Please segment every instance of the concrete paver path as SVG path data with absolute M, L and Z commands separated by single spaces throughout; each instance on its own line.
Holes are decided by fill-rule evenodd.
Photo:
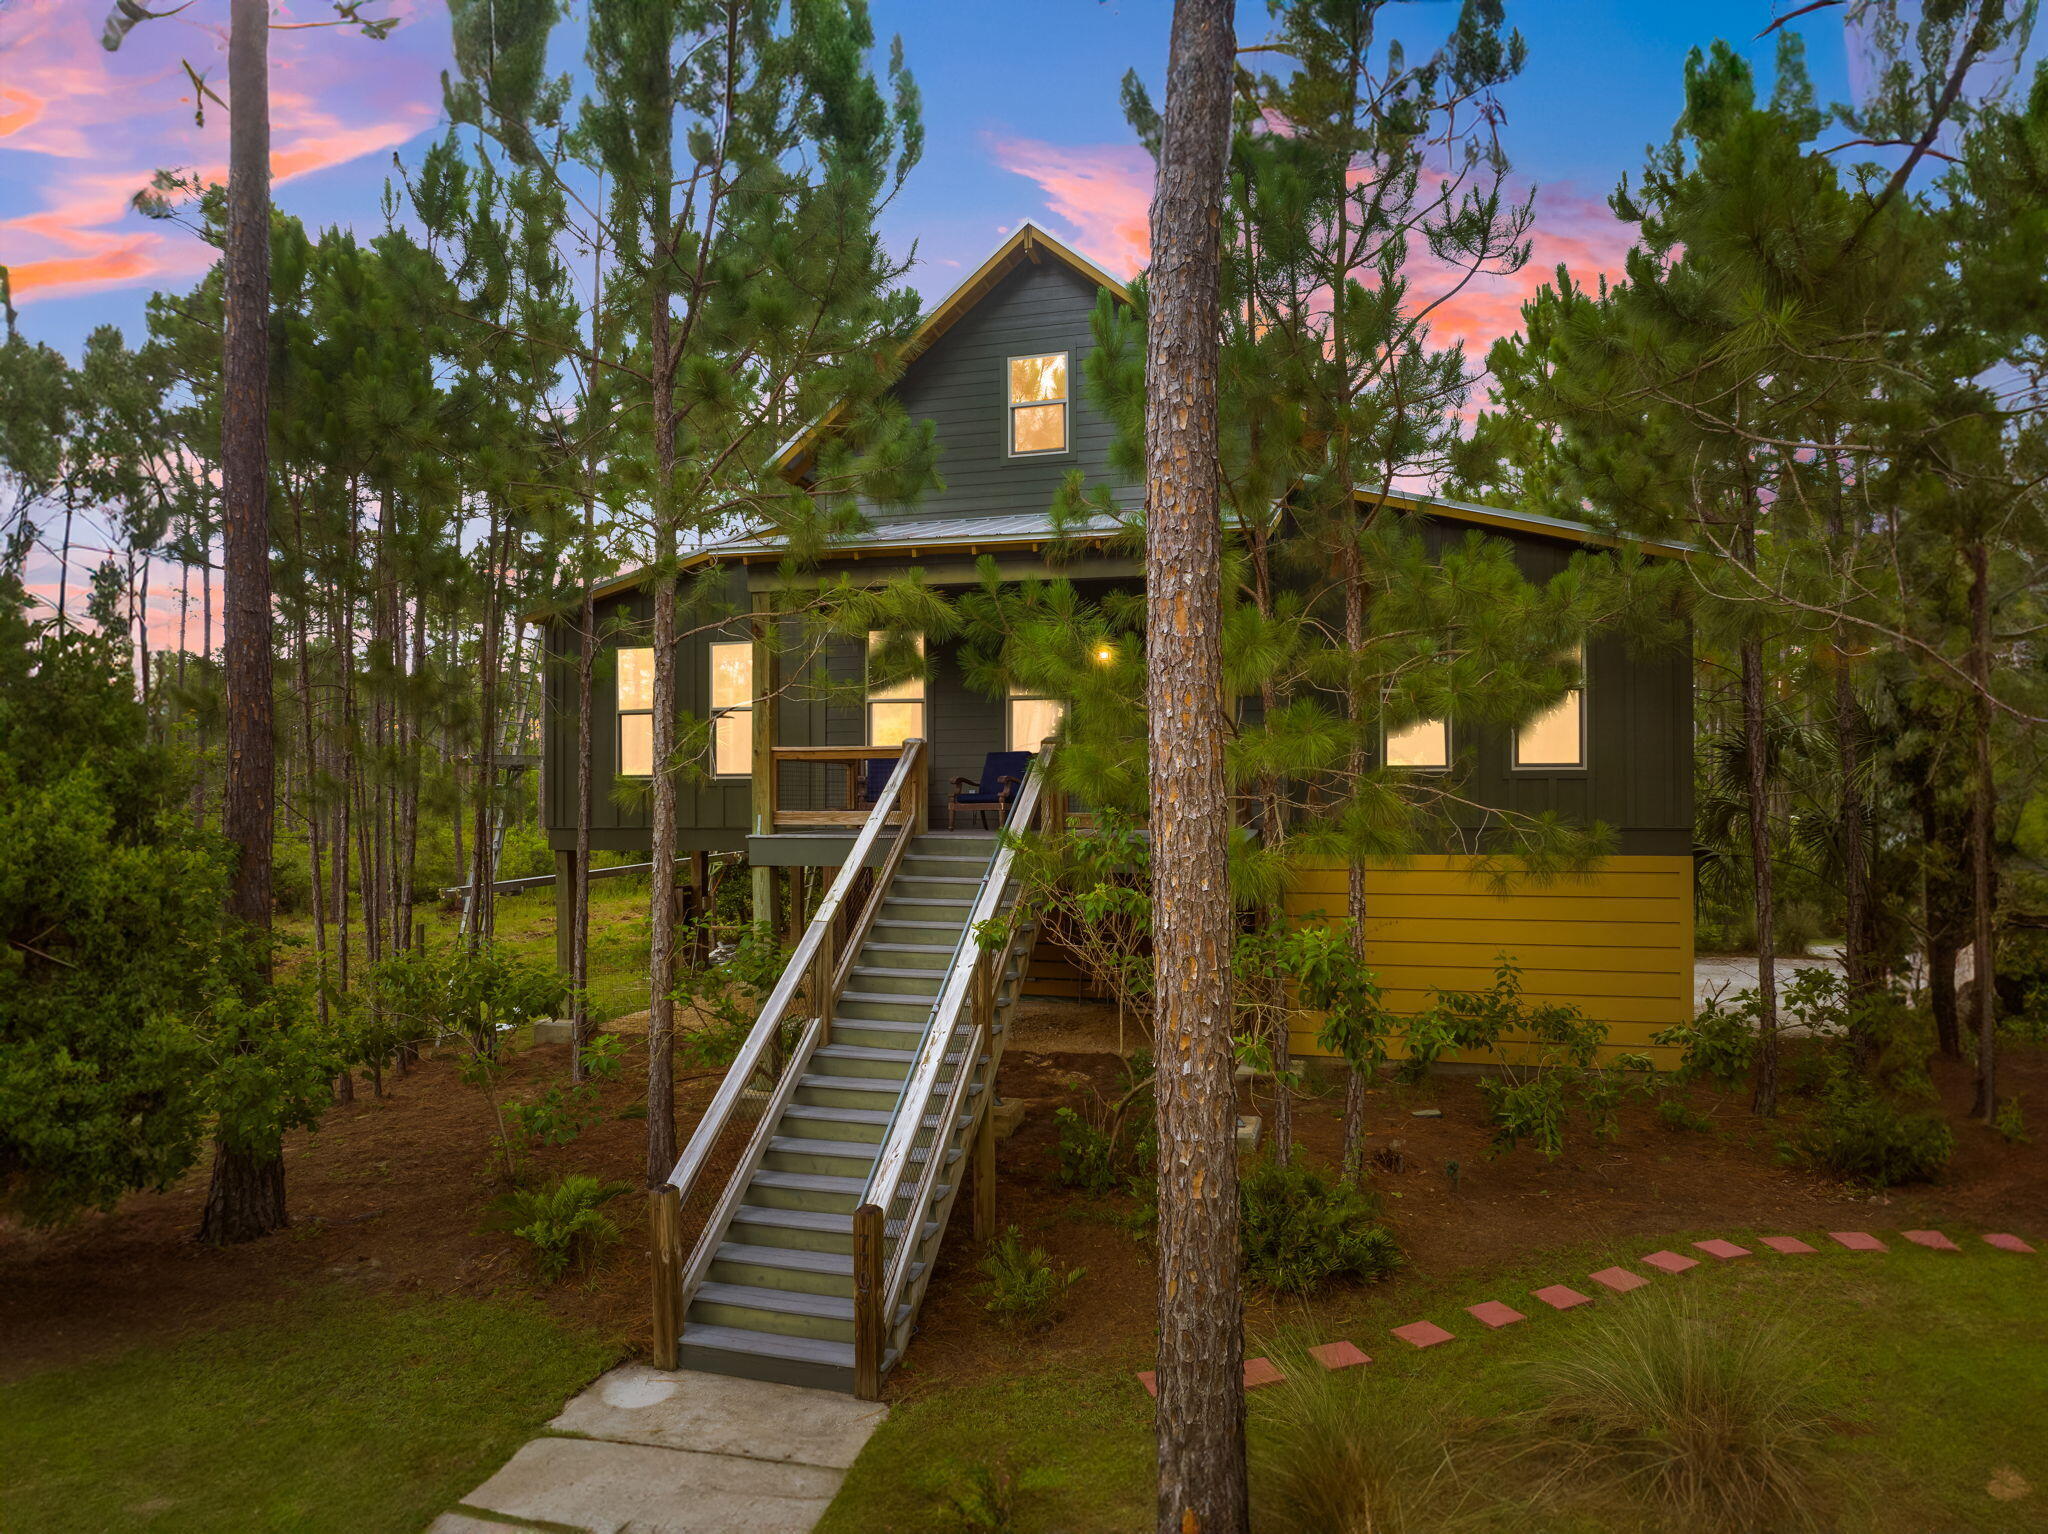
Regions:
M 542 1436 L 523 1446 L 505 1466 L 431 1526 L 428 1534 L 464 1534 L 520 1527 L 586 1531 L 591 1534 L 810 1534 L 887 1408 L 836 1393 L 629 1364 L 605 1375 L 565 1407 Z

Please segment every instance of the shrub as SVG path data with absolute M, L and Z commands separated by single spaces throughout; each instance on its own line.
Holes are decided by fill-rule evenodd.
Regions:
M 1755 991 L 1747 989 L 1732 998 L 1716 997 L 1709 1000 L 1690 1024 L 1677 1024 L 1653 1035 L 1655 1045 L 1679 1047 L 1683 1056 L 1676 1074 L 1680 1081 L 1708 1079 L 1728 1089 L 1737 1086 L 1748 1074 L 1756 1049 L 1757 999 Z
M 1377 1224 L 1373 1202 L 1350 1183 L 1330 1177 L 1298 1160 L 1287 1165 L 1262 1160 L 1248 1167 L 1240 1183 L 1241 1237 L 1245 1277 L 1265 1288 L 1307 1295 L 1331 1280 L 1370 1281 L 1385 1277 L 1401 1265 L 1401 1255 L 1392 1238 Z
M 700 1022 L 678 1034 L 677 1063 L 687 1068 L 720 1067 L 732 1061 L 753 1029 L 762 1005 L 784 971 L 790 956 L 768 924 L 745 926 L 736 944 L 717 952 L 709 963 L 680 965 L 671 995 L 679 1004 L 695 1012 Z M 795 1045 L 802 1026 L 794 1007 L 764 1068 L 771 1077 L 779 1077 L 784 1054 Z M 687 931 L 679 937 L 679 950 L 688 954 L 699 947 Z
M 1107 1193 L 1122 1185 L 1137 1185 L 1150 1176 L 1156 1159 L 1157 1144 L 1152 1091 L 1153 1066 L 1149 1054 L 1141 1052 L 1122 1064 L 1116 1098 L 1103 1100 L 1098 1093 L 1085 1113 L 1065 1105 L 1056 1110 L 1056 1175 L 1059 1183 L 1091 1193 Z
M 1287 1382 L 1260 1392 L 1253 1410 L 1250 1437 L 1250 1491 L 1256 1527 L 1271 1534 L 1420 1534 L 1445 1528 L 1457 1516 L 1456 1498 L 1448 1482 L 1451 1465 L 1445 1430 L 1437 1419 L 1418 1412 L 1400 1395 L 1366 1385 L 1361 1371 L 1330 1373 L 1304 1359 L 1287 1370 Z
M 962 1534 L 1009 1534 L 1017 1528 L 1020 1496 L 1016 1477 L 1004 1460 L 993 1463 L 979 1463 L 968 1468 L 944 1498 L 943 1511 L 948 1526 Z
M 1904 1113 L 1890 1101 L 1846 1080 L 1831 1091 L 1822 1106 L 1803 1130 L 1795 1147 L 1806 1160 L 1835 1177 L 1879 1188 L 1932 1179 L 1945 1167 L 1954 1150 L 1954 1131 L 1934 1112 Z
M 2021 1099 L 2015 1097 L 2002 1102 L 1993 1118 L 1992 1127 L 2008 1144 L 2030 1144 L 2025 1128 Z
M 1667 1291 L 1609 1312 L 1587 1330 L 1572 1356 L 1542 1366 L 1539 1378 L 1551 1397 L 1551 1412 L 1574 1429 L 1580 1452 L 1661 1505 L 1680 1527 L 1750 1531 L 1817 1527 L 1824 1488 L 1824 1448 L 1832 1429 L 1812 1390 L 1813 1372 L 1784 1325 L 1755 1316 L 1712 1316 L 1691 1291 Z
M 987 1280 L 974 1291 L 984 1299 L 984 1309 L 1003 1326 L 1028 1333 L 1043 1331 L 1063 1313 L 1065 1298 L 1086 1272 L 1085 1268 L 1058 1269 L 1043 1248 L 1024 1249 L 1018 1228 L 1013 1225 L 992 1244 L 977 1266 Z
M 572 1266 L 580 1265 L 587 1271 L 604 1249 L 619 1240 L 619 1229 L 609 1217 L 600 1212 L 602 1206 L 630 1189 L 628 1182 L 604 1182 L 586 1174 L 570 1174 L 541 1190 L 517 1190 L 503 1195 L 492 1204 L 491 1227 L 505 1230 L 532 1246 L 537 1273 L 545 1284 L 559 1281 Z
M 1702 1133 L 1712 1129 L 1711 1117 L 1694 1108 L 1682 1098 L 1675 1096 L 1664 1096 L 1659 1102 L 1656 1111 L 1658 1120 L 1663 1127 L 1674 1132 Z

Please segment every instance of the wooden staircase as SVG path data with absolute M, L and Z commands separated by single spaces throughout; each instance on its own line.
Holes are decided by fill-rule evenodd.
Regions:
M 993 1207 L 991 1111 L 1006 1025 L 1030 950 L 1027 924 L 1014 922 L 1010 853 L 996 833 L 934 833 L 921 829 L 915 793 L 922 753 L 913 742 L 666 1186 L 655 1193 L 657 1358 L 666 1365 L 872 1395 L 902 1354 L 961 1186 L 974 1179 L 977 1234 L 985 1238 Z M 853 872 L 891 830 L 894 837 L 840 958 L 833 957 Z M 684 1261 L 677 1238 L 689 1202 L 706 1209 L 692 1255 Z M 1028 825 L 1039 799 L 1037 772 L 1020 790 L 1011 825 Z M 802 1032 L 770 1076 L 773 1038 Z M 732 1168 L 715 1189 L 708 1167 L 723 1160 Z M 672 1362 L 660 1344 L 674 1336 Z

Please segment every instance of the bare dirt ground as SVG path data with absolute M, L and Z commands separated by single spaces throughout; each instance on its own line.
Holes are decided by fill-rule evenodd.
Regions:
M 493 1119 L 483 1096 L 458 1080 L 453 1059 L 429 1059 L 407 1076 L 387 1078 L 387 1096 L 333 1109 L 318 1132 L 291 1136 L 286 1153 L 293 1228 L 266 1241 L 218 1251 L 193 1243 L 206 1171 L 53 1233 L 0 1226 L 0 1378 L 11 1378 L 99 1353 L 231 1324 L 238 1313 L 313 1285 L 342 1281 L 393 1294 L 536 1295 L 554 1314 L 645 1348 L 648 1320 L 642 1187 L 645 1120 L 627 1115 L 642 1096 L 644 1062 L 630 1055 L 625 1077 L 604 1087 L 605 1118 L 568 1146 L 534 1152 L 539 1175 L 581 1170 L 631 1185 L 610 1207 L 624 1238 L 592 1278 L 539 1289 L 511 1236 L 486 1228 Z M 1690 1095 L 1717 1126 L 1707 1134 L 1676 1134 L 1660 1126 L 1647 1105 L 1627 1106 L 1613 1141 L 1577 1136 L 1555 1162 L 1526 1149 L 1491 1157 L 1475 1080 L 1448 1076 L 1411 1089 L 1388 1083 L 1373 1094 L 1373 1149 L 1399 1151 L 1401 1169 L 1374 1173 L 1387 1221 L 1423 1279 L 1558 1244 L 1710 1228 L 1803 1230 L 1944 1224 L 2039 1233 L 2048 1219 L 2048 1145 L 2009 1145 L 1967 1119 L 1970 1079 L 1962 1065 L 1938 1061 L 1935 1078 L 1958 1139 L 1957 1155 L 1943 1182 L 1875 1198 L 1781 1164 L 1776 1149 L 1789 1126 L 1759 1124 L 1737 1099 L 1698 1088 Z M 1121 1066 L 1115 1011 L 1096 1004 L 1036 1002 L 1022 1010 L 998 1080 L 1003 1097 L 1029 1101 L 1023 1125 L 1001 1149 L 998 1215 L 1065 1264 L 1087 1266 L 1086 1304 L 1032 1350 L 1035 1361 L 1151 1349 L 1154 1294 L 1151 1248 L 1130 1225 L 1132 1199 L 1078 1197 L 1055 1181 L 1055 1107 L 1114 1090 Z M 916 1344 L 891 1391 L 917 1391 L 1008 1367 L 1012 1348 L 980 1314 L 973 1243 L 957 1233 L 947 1240 Z M 1301 1102 L 1296 1134 L 1311 1156 L 1333 1161 L 1339 1141 L 1339 1092 Z M 567 1075 L 567 1046 L 548 1045 L 514 1056 L 506 1092 L 522 1098 Z M 2004 1064 L 2002 1089 L 2032 1104 L 2048 1104 L 2048 1053 L 2014 1049 Z M 685 1134 L 717 1080 L 709 1072 L 682 1079 L 679 1117 Z M 1271 1308 L 1254 1305 L 1254 1328 L 1273 1321 Z M 1124 1049 L 1143 1042 L 1127 1027 Z

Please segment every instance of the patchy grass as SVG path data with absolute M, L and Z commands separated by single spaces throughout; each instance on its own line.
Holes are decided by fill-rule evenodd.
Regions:
M 602 1022 L 646 1009 L 649 887 L 643 873 L 592 881 L 590 929 L 591 950 L 590 981 L 593 1014 Z M 552 887 L 499 897 L 496 912 L 496 940 L 516 954 L 552 963 L 555 955 L 555 919 Z M 278 919 L 277 932 L 286 944 L 284 962 L 289 968 L 313 962 L 313 931 L 310 916 L 297 915 Z M 456 940 L 461 914 L 441 904 L 423 903 L 414 907 L 414 920 L 426 930 L 428 944 L 439 949 Z M 365 939 L 359 919 L 351 924 L 351 970 L 362 963 Z
M 100 1530 L 213 1531 L 225 1528 L 413 1534 L 490 1473 L 618 1353 L 612 1344 L 554 1323 L 535 1308 L 457 1299 L 402 1301 L 335 1288 L 311 1292 L 205 1336 L 32 1375 L 0 1388 L 0 1525 L 45 1534 Z
M 1888 1256 L 1829 1251 L 1797 1259 L 1761 1254 L 1652 1281 L 1661 1289 L 1689 1289 L 1703 1312 L 1734 1325 L 1782 1318 L 1831 1429 L 1823 1446 L 1823 1526 L 1847 1534 L 1922 1534 L 1935 1528 L 2006 1534 L 2048 1530 L 2048 1440 L 2040 1431 L 2040 1381 L 2048 1376 L 2048 1336 L 2038 1324 L 2048 1302 L 2048 1261 L 1973 1247 L 1960 1255 L 1922 1251 L 1895 1240 Z M 1249 1352 L 1297 1359 L 1302 1345 L 1349 1336 L 1379 1361 L 1348 1376 L 1344 1387 L 1367 1393 L 1378 1416 L 1459 1423 L 1454 1473 L 1430 1489 L 1440 1515 L 1414 1527 L 1628 1534 L 1660 1527 L 1652 1504 L 1617 1478 L 1588 1475 L 1543 1386 L 1544 1367 L 1570 1360 L 1594 1319 L 1649 1295 L 1604 1297 L 1574 1313 L 1553 1313 L 1529 1296 L 1531 1287 L 1560 1280 L 1594 1293 L 1584 1274 L 1612 1262 L 1632 1263 L 1657 1243 L 1640 1242 L 1621 1249 L 1566 1249 L 1480 1277 L 1402 1281 L 1301 1307 L 1278 1334 L 1254 1338 Z M 1152 1406 L 1126 1362 L 1058 1368 L 914 1396 L 897 1406 L 856 1465 L 822 1529 L 843 1533 L 947 1527 L 948 1495 L 984 1466 L 1007 1465 L 1017 1477 L 1017 1531 L 1120 1531 L 1149 1524 Z M 1419 1353 L 1387 1336 L 1388 1327 L 1426 1317 L 1457 1333 L 1456 1342 Z M 1488 1334 L 1462 1307 L 1498 1298 L 1527 1313 L 1529 1320 Z M 1283 1401 L 1280 1387 L 1250 1397 L 1254 1439 L 1271 1435 Z

